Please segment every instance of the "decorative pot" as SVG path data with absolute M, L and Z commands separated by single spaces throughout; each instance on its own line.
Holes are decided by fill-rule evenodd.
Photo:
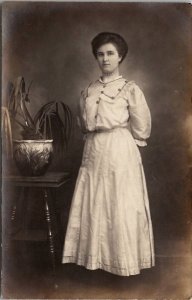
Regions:
M 13 140 L 13 156 L 17 167 L 19 171 L 22 175 L 29 176 L 39 176 L 44 174 L 47 170 L 50 164 L 52 159 L 53 147 L 53 140 Z

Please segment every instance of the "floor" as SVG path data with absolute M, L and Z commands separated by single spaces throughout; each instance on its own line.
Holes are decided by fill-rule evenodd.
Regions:
M 91 271 L 87 270 L 83 267 L 77 266 L 73 264 L 58 265 L 55 277 L 50 267 L 50 263 L 46 243 L 22 242 L 12 243 L 12 249 L 7 249 L 6 262 L 4 265 L 3 284 L 2 294 L 4 299 L 8 298 L 11 299 L 72 299 L 133 299 L 189 299 L 192 295 L 192 283 L 191 279 L 192 271 L 192 262 L 190 250 L 190 239 L 185 239 L 162 241 L 158 248 L 156 244 L 156 266 L 151 269 L 143 270 L 140 275 L 136 275 L 128 277 L 120 277 L 101 270 Z

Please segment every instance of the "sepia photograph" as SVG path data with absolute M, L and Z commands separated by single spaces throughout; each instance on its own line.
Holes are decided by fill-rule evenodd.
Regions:
M 62 2 L 4 1 L 2 5 L 2 95 L 1 118 L 2 156 L 2 299 L 173 299 L 192 300 L 192 239 L 192 83 L 191 3 L 125 2 Z

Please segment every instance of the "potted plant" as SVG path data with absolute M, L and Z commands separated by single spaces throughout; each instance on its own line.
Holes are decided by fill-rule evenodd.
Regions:
M 43 105 L 33 117 L 28 108 L 30 102 L 29 95 L 31 84 L 26 88 L 25 79 L 21 76 L 16 79 L 14 83 L 10 82 L 8 86 L 8 92 L 7 105 L 11 120 L 12 128 L 14 128 L 16 123 L 21 129 L 22 140 L 13 140 L 13 156 L 17 166 L 22 175 L 37 176 L 45 173 L 52 159 L 53 152 L 61 153 L 66 150 L 72 132 L 73 124 L 73 117 L 71 111 L 67 105 L 60 101 L 58 102 L 52 101 Z
M 3 140 L 2 147 L 2 151 L 5 156 L 7 160 L 11 158 L 13 154 L 12 134 L 11 122 L 10 119 L 9 112 L 7 108 L 8 107 L 2 106 L 1 113 L 2 120 L 1 124 L 2 142 Z
M 9 163 L 12 161 L 13 155 L 13 150 L 12 135 L 12 131 L 10 117 L 7 107 L 3 106 L 2 105 L 1 112 L 1 132 L 2 142 L 2 146 L 1 151 L 2 149 L 2 163 L 3 173 L 5 174 L 9 174 L 10 170 L 10 169 L 14 166 Z

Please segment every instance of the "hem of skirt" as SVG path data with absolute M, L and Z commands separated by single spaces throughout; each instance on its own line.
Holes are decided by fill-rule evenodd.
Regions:
M 141 264 L 138 268 L 134 268 L 127 270 L 129 269 L 124 268 L 120 268 L 104 264 L 105 263 L 98 263 L 92 264 L 88 263 L 84 263 L 78 260 L 74 257 L 63 257 L 62 263 L 64 264 L 67 263 L 74 263 L 80 266 L 84 266 L 86 269 L 90 270 L 94 270 L 101 269 L 105 271 L 109 272 L 116 275 L 123 276 L 138 275 L 142 269 L 146 269 L 151 268 L 155 266 L 155 264 L 153 261 L 152 263 L 150 262 Z

